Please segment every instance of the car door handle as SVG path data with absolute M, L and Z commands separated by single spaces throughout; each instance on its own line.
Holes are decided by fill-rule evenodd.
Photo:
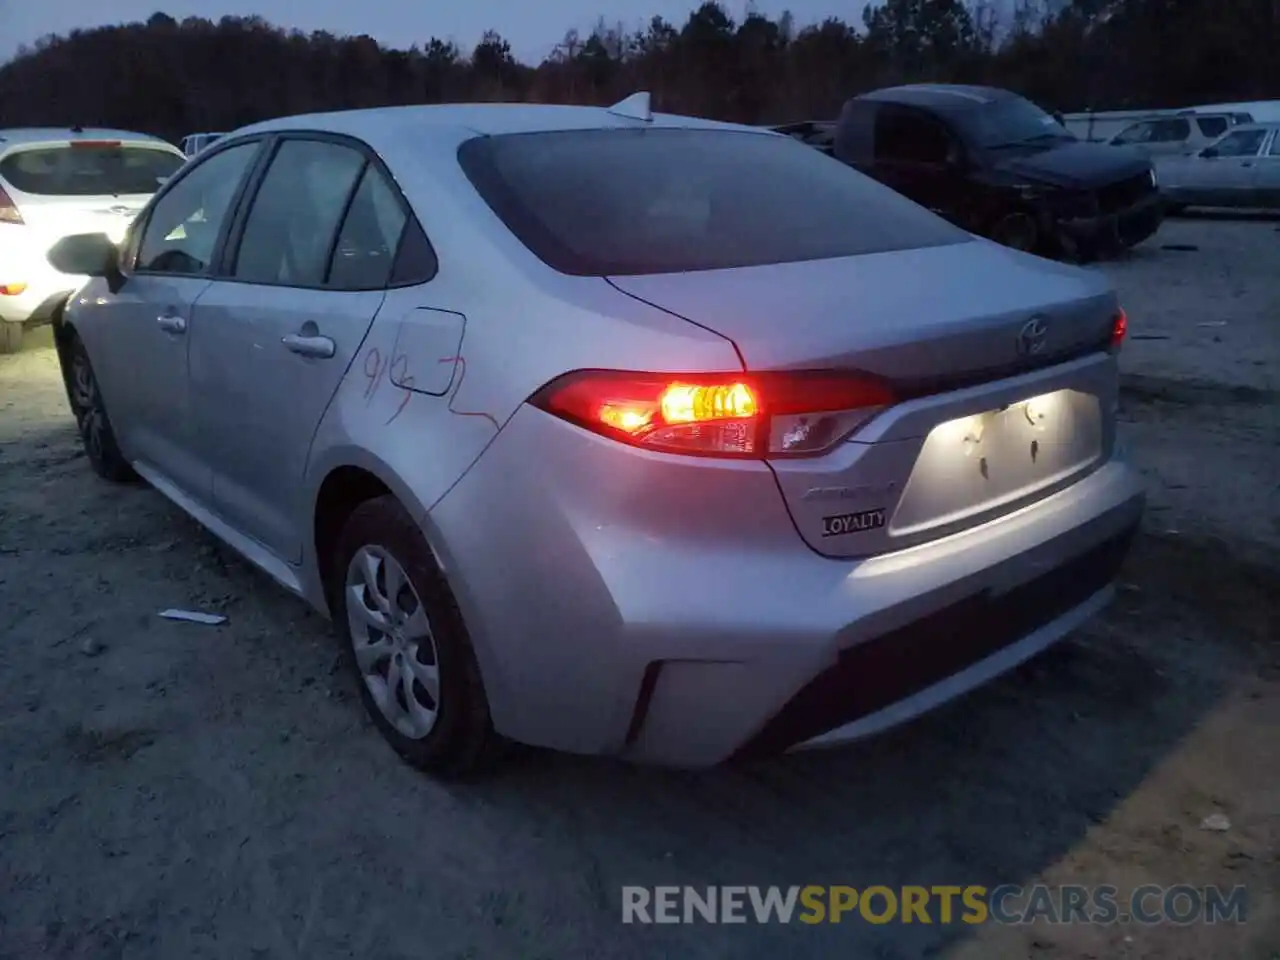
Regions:
M 171 333 L 181 334 L 185 333 L 187 326 L 185 318 L 180 316 L 167 315 L 163 315 L 157 318 L 157 322 L 161 329 Z
M 314 358 L 328 359 L 334 357 L 336 350 L 335 342 L 330 338 L 323 336 L 307 336 L 299 334 L 289 334 L 282 338 L 282 342 L 290 351 L 302 356 Z

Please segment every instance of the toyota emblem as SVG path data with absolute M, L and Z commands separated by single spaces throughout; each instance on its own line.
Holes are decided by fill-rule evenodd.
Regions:
M 1043 352 L 1047 343 L 1047 325 L 1044 317 L 1036 316 L 1026 322 L 1019 330 L 1016 341 L 1017 355 L 1024 357 L 1036 356 Z

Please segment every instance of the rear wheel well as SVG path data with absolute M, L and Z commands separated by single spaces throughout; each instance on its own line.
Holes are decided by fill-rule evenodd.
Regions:
M 388 487 L 374 474 L 359 467 L 345 466 L 334 469 L 323 481 L 317 499 L 314 517 L 314 541 L 317 562 L 327 597 L 331 601 L 333 555 L 343 528 L 354 510 L 364 502 L 392 493 Z

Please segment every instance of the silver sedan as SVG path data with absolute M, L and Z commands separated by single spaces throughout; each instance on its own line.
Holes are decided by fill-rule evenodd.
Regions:
M 980 241 L 837 161 L 774 132 L 652 112 L 641 94 L 611 108 L 504 105 L 410 107 L 284 118 L 228 134 L 164 185 L 119 248 L 100 235 L 67 238 L 50 255 L 57 267 L 93 277 L 58 317 L 55 336 L 72 406 L 93 469 L 114 482 L 140 477 L 337 625 L 366 707 L 383 736 L 411 764 L 444 776 L 472 771 L 506 741 L 687 767 L 854 740 L 908 719 L 1009 669 L 1066 635 L 1103 607 L 1144 505 L 1139 479 L 1116 455 L 1117 357 L 1127 322 L 1105 277 Z
M 1208 146 L 1189 156 L 1161 157 L 1155 161 L 1160 190 L 1173 211 L 1192 206 L 1232 208 L 1280 208 L 1280 123 L 1240 125 Z

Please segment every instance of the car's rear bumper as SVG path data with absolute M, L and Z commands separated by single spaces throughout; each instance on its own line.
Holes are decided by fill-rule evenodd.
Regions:
M 74 288 L 48 287 L 28 288 L 15 295 L 0 294 L 0 322 L 18 323 L 28 327 L 37 326 L 50 322 L 58 309 L 74 291 Z
M 758 462 L 710 463 L 625 449 L 524 407 L 460 483 L 424 519 L 472 632 L 497 729 L 516 740 L 561 749 L 688 766 L 861 736 L 925 710 L 1001 672 L 1057 639 L 1102 605 L 1144 504 L 1137 475 L 1118 461 L 1106 463 L 1078 483 L 1018 512 L 937 541 L 863 561 L 820 558 L 798 538 L 769 469 Z

